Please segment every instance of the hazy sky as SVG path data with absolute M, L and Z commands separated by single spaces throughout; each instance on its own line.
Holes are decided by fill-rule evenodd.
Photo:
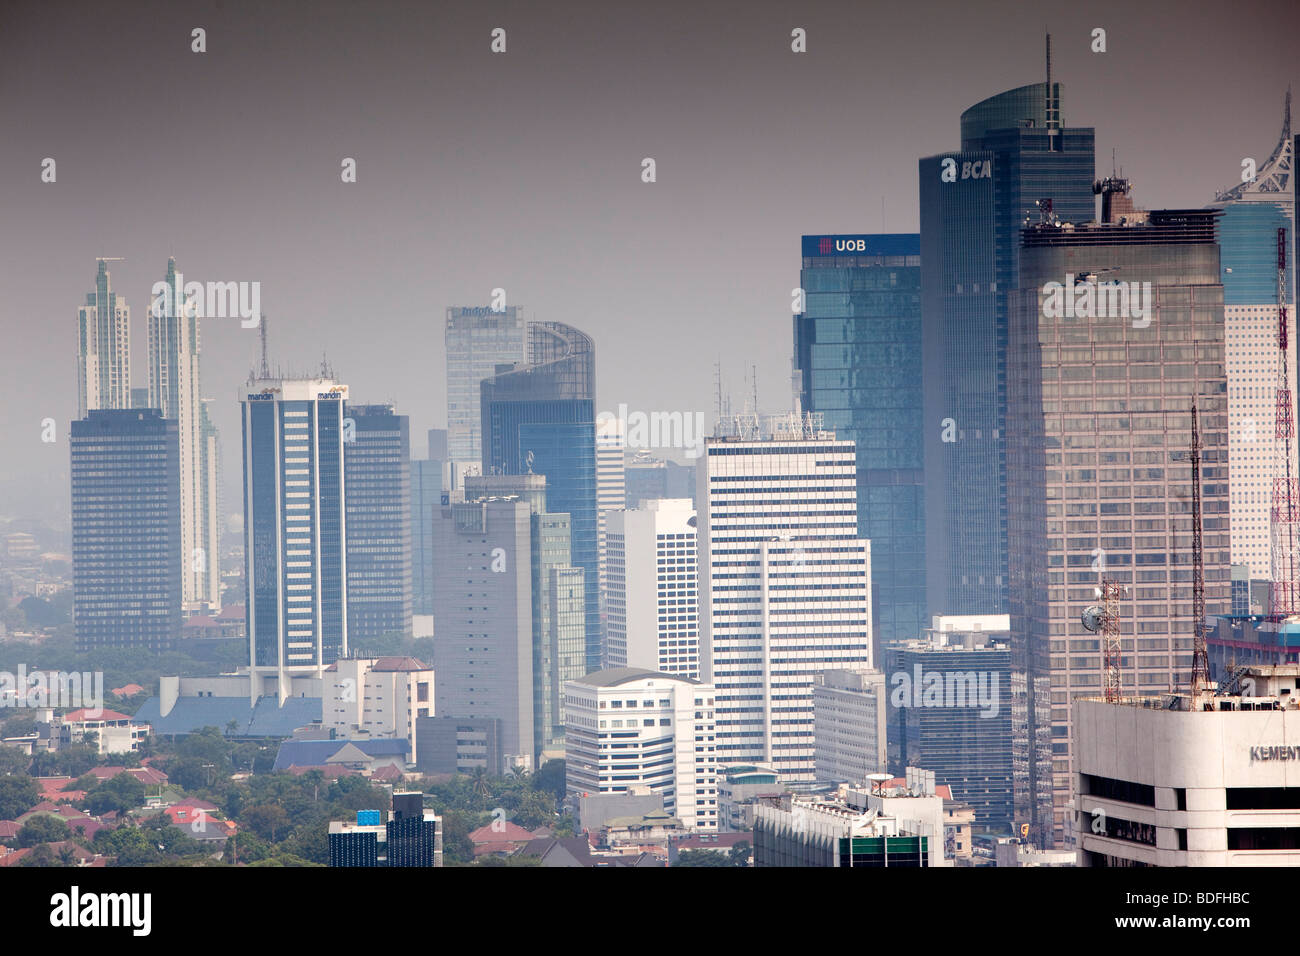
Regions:
M 917 229 L 917 158 L 958 147 L 960 111 L 989 95 L 1044 78 L 1043 33 L 1052 31 L 1066 125 L 1096 127 L 1099 172 L 1115 150 L 1141 207 L 1202 206 L 1239 179 L 1243 157 L 1264 161 L 1276 143 L 1286 85 L 1300 81 L 1300 4 L 1286 0 L 1210 5 L 1179 2 L 1030 2 L 442 3 L 0 3 L 0 322 L 0 514 L 68 511 L 67 425 L 76 408 L 76 310 L 93 286 L 97 255 L 126 257 L 110 266 L 114 286 L 133 309 L 133 384 L 144 387 L 148 293 L 173 254 L 187 280 L 259 281 L 275 360 L 312 369 L 325 353 L 357 401 L 393 401 L 411 418 L 416 454 L 423 454 L 423 429 L 445 424 L 444 307 L 485 304 L 496 286 L 531 319 L 567 321 L 595 337 L 599 407 L 706 412 L 712 418 L 715 361 L 739 404 L 745 370 L 756 364 L 762 405 L 784 409 L 790 396 L 791 290 L 797 284 L 802 233 L 913 231 Z M 223 434 L 228 511 L 240 510 L 238 394 L 257 353 L 257 330 L 215 318 L 203 325 L 203 385 Z M 41 418 L 58 420 L 58 444 L 41 444 Z M 340 182 L 342 158 L 357 159 L 358 182 Z M 806 29 L 808 53 L 791 53 L 792 28 Z M 57 183 L 41 183 L 42 158 L 56 158 Z M 506 29 L 507 53 L 490 52 L 492 28 Z M 207 53 L 191 53 L 192 28 L 206 29 Z M 642 158 L 655 158 L 658 182 L 641 182 Z M 1095 27 L 1107 30 L 1107 52 L 1090 52 Z

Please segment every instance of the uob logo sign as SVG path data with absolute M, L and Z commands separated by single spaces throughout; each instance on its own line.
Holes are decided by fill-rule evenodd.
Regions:
M 819 254 L 828 254 L 832 252 L 866 252 L 866 239 L 834 239 L 830 237 L 822 237 L 819 242 Z

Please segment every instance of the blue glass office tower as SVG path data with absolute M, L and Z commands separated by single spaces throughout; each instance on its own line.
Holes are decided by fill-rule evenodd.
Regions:
M 393 405 L 346 405 L 345 451 L 347 528 L 348 635 L 353 646 L 364 653 L 367 640 L 392 634 L 411 635 L 412 609 L 411 484 L 408 417 L 396 414 Z
M 347 604 L 344 415 L 348 387 L 324 378 L 312 379 L 265 379 L 252 382 L 242 403 L 247 628 L 252 674 L 251 696 L 275 693 L 283 704 L 292 676 L 317 674 L 347 652 Z
M 927 593 L 931 613 L 1006 613 L 1008 574 L 1005 435 L 1006 419 L 1007 294 L 1018 286 L 1021 228 L 1040 217 L 1039 200 L 1051 199 L 1054 214 L 1064 221 L 1085 222 L 1094 219 L 1094 129 L 1062 127 L 1060 117 L 1062 84 L 1042 82 L 1007 91 L 975 104 L 961 115 L 961 150 L 920 159 L 921 301 L 923 330 Z
M 85 419 L 71 422 L 71 507 L 74 591 L 74 632 L 78 652 L 114 647 L 161 651 L 171 649 L 180 634 L 182 607 L 182 568 L 179 428 L 176 419 L 164 419 L 157 409 L 91 410 Z
M 917 638 L 927 624 L 925 543 L 920 238 L 917 234 L 803 236 L 801 282 L 805 295 L 805 311 L 794 319 L 795 366 L 800 372 L 800 397 L 803 410 L 822 413 L 825 428 L 856 443 L 858 536 L 872 541 L 873 620 L 879 648 L 901 640 Z
M 483 474 L 521 475 L 530 473 L 546 475 L 546 511 L 571 515 L 572 565 L 583 568 L 585 583 L 585 640 L 587 672 L 601 668 L 601 634 L 598 589 L 594 586 L 598 569 L 596 465 L 594 394 L 595 376 L 594 345 L 587 335 L 565 323 L 528 323 L 526 365 L 500 366 L 496 375 L 481 382 Z

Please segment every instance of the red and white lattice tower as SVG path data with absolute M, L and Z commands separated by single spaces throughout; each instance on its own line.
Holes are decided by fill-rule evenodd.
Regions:
M 1292 412 L 1292 396 L 1288 373 L 1288 312 L 1286 304 L 1286 230 L 1279 227 L 1277 234 L 1278 363 L 1277 376 L 1271 521 L 1271 614 L 1277 620 L 1300 612 L 1300 519 L 1295 470 L 1292 463 L 1295 444 L 1295 425 Z

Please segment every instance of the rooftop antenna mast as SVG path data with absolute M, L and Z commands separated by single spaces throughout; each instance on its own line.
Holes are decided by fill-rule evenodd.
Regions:
M 268 361 L 267 340 L 267 333 L 268 319 L 261 314 L 259 324 L 260 348 L 260 365 L 259 376 L 263 379 L 267 379 L 271 378 Z
M 1057 105 L 1052 83 L 1051 62 L 1052 48 L 1051 35 L 1049 32 L 1046 36 L 1046 79 L 1045 102 L 1045 120 L 1047 128 L 1049 153 L 1057 150 L 1056 138 L 1059 121 L 1057 114 Z
M 1300 611 L 1300 567 L 1300 555 L 1297 551 L 1297 525 L 1300 521 L 1296 480 L 1292 465 L 1292 452 L 1295 435 L 1288 371 L 1289 346 L 1288 312 L 1286 304 L 1286 228 L 1278 228 L 1277 233 L 1277 296 L 1278 312 L 1276 393 L 1271 531 L 1271 579 L 1270 610 L 1273 620 L 1279 621 Z

